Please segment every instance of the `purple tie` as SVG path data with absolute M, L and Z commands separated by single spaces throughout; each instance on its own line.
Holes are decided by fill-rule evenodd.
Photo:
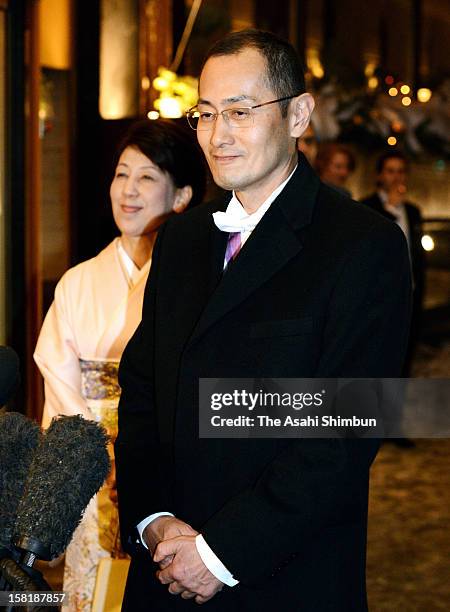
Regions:
M 241 232 L 230 232 L 229 234 L 227 246 L 225 254 L 225 268 L 229 265 L 230 260 L 234 260 L 238 253 L 241 247 Z

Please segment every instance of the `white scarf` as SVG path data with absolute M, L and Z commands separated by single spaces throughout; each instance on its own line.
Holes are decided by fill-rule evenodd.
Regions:
M 254 213 L 248 214 L 245 210 L 234 192 L 225 212 L 219 211 L 213 213 L 213 219 L 215 224 L 221 231 L 228 232 L 241 232 L 248 237 L 267 211 L 272 203 L 284 188 L 297 168 L 297 165 L 284 182 L 279 185 L 259 207 Z

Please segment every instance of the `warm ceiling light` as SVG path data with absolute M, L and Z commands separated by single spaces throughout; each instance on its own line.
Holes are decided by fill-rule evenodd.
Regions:
M 181 107 L 180 100 L 174 97 L 166 97 L 164 98 L 160 98 L 159 103 L 160 101 L 159 107 L 160 115 L 165 118 L 179 118 L 183 116 L 183 113 Z
M 324 77 L 324 70 L 320 58 L 319 50 L 314 48 L 308 48 L 306 52 L 306 57 L 307 65 L 309 69 L 314 77 L 320 79 Z
M 409 94 L 411 90 L 409 86 L 407 85 L 402 85 L 400 89 L 401 93 L 405 95 Z
M 402 98 L 402 104 L 405 106 L 409 106 L 411 103 L 411 98 L 408 96 L 406 96 Z
M 373 76 L 376 68 L 376 64 L 373 62 L 368 62 L 365 67 L 365 76 L 369 78 L 369 77 Z
M 391 97 L 395 97 L 398 93 L 398 91 L 396 87 L 391 87 L 388 92 Z
M 159 117 L 159 112 L 155 110 L 154 110 L 147 112 L 147 117 L 151 120 L 157 120 Z
M 152 84 L 153 84 L 154 89 L 158 91 L 165 91 L 169 86 L 169 82 L 164 78 L 159 76 L 154 79 Z
M 374 76 L 373 76 L 368 79 L 368 87 L 371 89 L 376 89 L 378 85 L 378 78 Z
M 392 136 L 391 136 L 387 139 L 387 143 L 391 146 L 395 146 L 397 144 L 397 140 L 396 137 Z
M 433 238 L 429 235 L 423 235 L 421 239 L 421 244 L 424 250 L 426 251 L 430 251 L 434 250 L 435 244 Z
M 420 102 L 424 103 L 428 102 L 431 98 L 432 97 L 432 93 L 430 89 L 426 88 L 420 88 L 417 92 L 417 97 L 419 101 Z

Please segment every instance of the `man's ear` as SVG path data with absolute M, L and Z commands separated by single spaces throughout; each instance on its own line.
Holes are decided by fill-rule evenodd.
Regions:
M 314 98 L 308 93 L 303 93 L 292 100 L 290 107 L 290 135 L 295 138 L 299 138 L 309 125 L 310 119 L 315 106 Z
M 173 211 L 176 213 L 181 213 L 185 210 L 189 203 L 192 197 L 193 193 L 192 187 L 189 185 L 184 186 L 184 187 L 176 189 L 175 198 L 173 206 Z

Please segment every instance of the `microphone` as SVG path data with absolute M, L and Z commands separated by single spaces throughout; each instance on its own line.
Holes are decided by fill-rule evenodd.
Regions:
M 39 572 L 33 572 L 32 576 L 20 566 L 17 562 L 12 559 L 5 558 L 0 560 L 0 574 L 9 588 L 7 590 L 20 591 L 51 591 L 51 588 Z
M 14 525 L 20 500 L 22 496 L 26 479 L 35 450 L 41 438 L 41 432 L 38 425 L 18 412 L 0 413 L 0 556 L 8 556 L 12 551 L 12 540 Z
M 11 398 L 19 382 L 20 377 L 19 366 L 19 359 L 15 351 L 9 347 L 4 346 L 0 346 L 0 407 L 5 405 Z
M 58 557 L 66 548 L 90 500 L 102 485 L 110 470 L 110 463 L 107 449 L 108 437 L 103 427 L 92 421 L 86 420 L 78 415 L 53 419 L 34 456 L 25 487 L 25 492 L 19 505 L 13 538 L 14 544 L 25 552 L 21 563 L 31 568 L 36 558 L 48 560 Z

